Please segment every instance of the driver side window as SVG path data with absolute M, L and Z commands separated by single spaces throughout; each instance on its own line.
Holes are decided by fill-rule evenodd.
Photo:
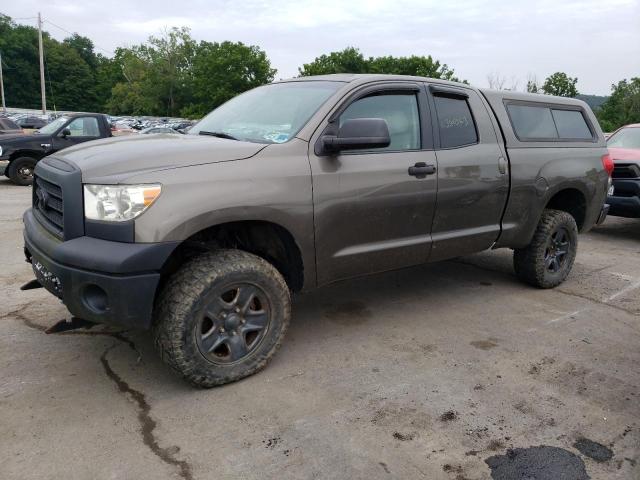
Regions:
M 99 130 L 97 119 L 93 117 L 81 117 L 75 119 L 71 121 L 67 127 L 71 132 L 70 137 L 100 137 Z
M 378 94 L 365 97 L 357 100 L 347 107 L 340 117 L 340 127 L 346 119 L 365 118 L 383 118 L 387 123 L 391 141 L 389 147 L 376 149 L 376 151 L 393 151 L 416 150 L 421 148 L 420 131 L 420 122 L 417 97 L 414 93 L 395 93 L 391 94 Z

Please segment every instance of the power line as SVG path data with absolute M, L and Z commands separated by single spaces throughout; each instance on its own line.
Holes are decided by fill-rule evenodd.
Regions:
M 45 19 L 44 22 L 49 24 L 71 35 L 77 34 L 77 32 L 72 32 L 50 21 Z M 101 47 L 92 41 L 92 44 L 97 48 L 113 56 L 114 52 Z

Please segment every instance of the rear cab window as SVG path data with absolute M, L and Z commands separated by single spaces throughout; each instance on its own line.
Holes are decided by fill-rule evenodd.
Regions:
M 455 148 L 474 144 L 478 142 L 478 137 L 477 130 L 467 98 L 435 94 L 434 99 L 439 128 L 441 148 Z
M 557 105 L 517 103 L 506 103 L 506 108 L 512 128 L 519 141 L 593 141 L 595 137 L 593 132 L 580 108 L 575 108 L 563 105 Z

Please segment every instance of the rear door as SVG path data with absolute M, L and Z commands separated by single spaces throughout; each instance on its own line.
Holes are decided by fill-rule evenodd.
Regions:
M 472 89 L 435 85 L 428 87 L 429 101 L 432 106 L 438 171 L 437 177 L 438 183 L 437 206 L 432 227 L 432 245 L 430 261 L 440 260 L 487 249 L 497 240 L 501 229 L 501 219 L 507 199 L 509 184 L 508 164 L 499 145 L 499 137 L 493 126 L 489 111 L 477 93 Z
M 436 194 L 436 160 L 432 145 L 430 118 L 425 90 L 421 84 L 414 82 L 395 82 L 366 86 L 352 93 L 350 97 L 338 105 L 330 117 L 330 121 L 340 124 L 347 118 L 384 118 L 390 130 L 391 144 L 386 148 L 364 151 L 347 151 L 332 155 L 319 155 L 314 152 L 314 145 L 329 122 L 325 122 L 310 141 L 310 158 L 313 186 L 315 237 L 318 280 L 320 284 L 349 277 L 423 263 L 427 260 L 431 242 L 430 229 L 434 211 Z M 410 174 L 410 168 L 417 164 L 429 165 L 433 173 L 417 176 Z

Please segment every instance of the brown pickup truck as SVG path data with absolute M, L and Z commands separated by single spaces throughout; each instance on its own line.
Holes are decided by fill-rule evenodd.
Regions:
M 291 316 L 290 295 L 347 278 L 436 261 L 493 248 L 512 248 L 517 276 L 535 287 L 552 288 L 568 277 L 578 248 L 578 234 L 604 219 L 608 210 L 604 203 L 613 167 L 601 129 L 589 107 L 580 100 L 502 91 L 480 90 L 463 84 L 418 77 L 370 75 L 334 75 L 282 81 L 246 92 L 213 111 L 184 135 L 161 135 L 105 139 L 68 148 L 37 163 L 32 207 L 24 214 L 25 253 L 38 279 L 26 287 L 44 286 L 62 299 L 74 317 L 93 322 L 151 329 L 162 358 L 189 382 L 206 388 L 240 379 L 264 367 L 284 338 Z

